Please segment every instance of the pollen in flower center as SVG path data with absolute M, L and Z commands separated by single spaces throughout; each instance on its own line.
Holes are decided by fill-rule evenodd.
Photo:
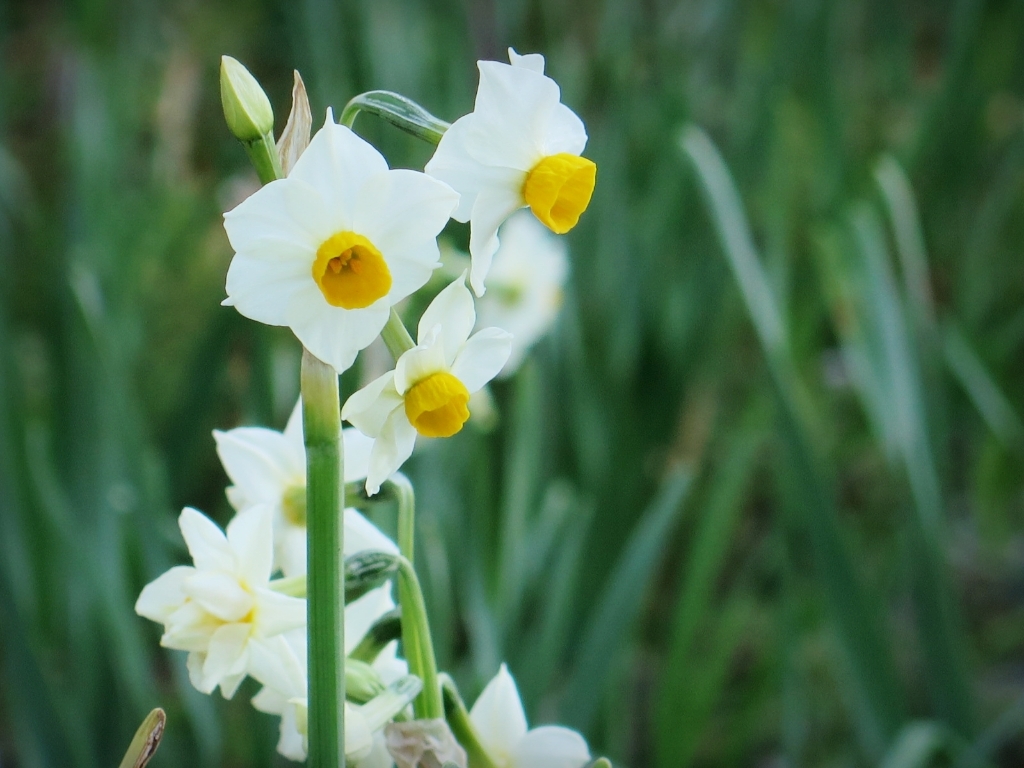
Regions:
M 439 372 L 431 375 L 412 386 L 405 394 L 405 411 L 410 422 L 420 435 L 427 437 L 449 437 L 459 432 L 469 416 L 468 403 L 470 395 L 464 384 L 454 375 L 444 372 Z
M 393 284 L 390 271 L 382 255 L 367 238 L 354 232 L 344 231 L 331 236 L 319 248 L 312 269 L 313 277 L 328 303 L 333 306 L 349 309 L 359 309 L 369 306 L 387 294 Z
M 596 182 L 596 164 L 591 160 L 567 153 L 559 153 L 544 158 L 531 169 L 524 184 L 523 195 L 526 203 L 540 221 L 557 234 L 564 234 L 573 228 L 589 204 Z

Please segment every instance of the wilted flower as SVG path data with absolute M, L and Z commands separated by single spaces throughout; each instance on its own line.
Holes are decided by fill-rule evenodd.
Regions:
M 513 678 L 503 663 L 496 676 L 488 683 L 471 710 L 470 719 L 487 754 L 497 768 L 580 768 L 589 762 L 591 758 L 586 742 L 578 732 L 559 726 L 544 726 L 528 729 L 524 710 Z
M 464 275 L 441 291 L 423 314 L 418 327 L 418 345 L 400 356 L 394 370 L 385 374 L 351 396 L 342 408 L 342 416 L 361 431 L 375 439 L 371 452 L 366 487 L 368 494 L 376 493 L 384 479 L 397 470 L 412 453 L 417 433 L 427 437 L 448 437 L 458 432 L 469 417 L 468 405 L 471 394 L 481 388 L 499 372 L 511 353 L 511 335 L 499 328 L 486 328 L 470 336 L 476 317 L 471 294 L 465 286 Z
M 564 241 L 553 236 L 526 211 L 513 214 L 501 229 L 501 240 L 488 276 L 489 292 L 479 300 L 477 307 L 478 325 L 500 327 L 512 333 L 512 352 L 502 371 L 504 377 L 518 369 L 530 347 L 550 329 L 562 305 L 563 289 L 568 271 L 567 247 Z
M 273 512 L 275 563 L 287 577 L 306 573 L 306 470 L 301 401 L 294 408 L 283 433 L 260 427 L 241 427 L 226 431 L 214 431 L 218 454 L 233 485 L 227 489 L 228 499 L 236 510 L 241 511 L 255 504 L 266 504 Z M 398 553 L 393 543 L 354 509 L 345 509 L 345 555 L 368 549 Z M 344 478 L 347 483 L 366 478 L 372 441 L 356 429 L 343 430 L 344 455 Z
M 179 525 L 195 566 L 175 566 L 144 588 L 134 608 L 139 615 L 165 625 L 161 643 L 164 647 L 188 651 L 188 669 L 192 683 L 201 692 L 210 693 L 219 685 L 225 698 L 230 698 L 247 673 L 261 681 L 268 673 L 264 664 L 266 642 L 278 635 L 306 624 L 306 601 L 274 592 L 268 585 L 272 566 L 272 534 L 270 510 L 265 506 L 257 506 L 235 516 L 228 526 L 226 535 L 211 521 L 195 509 L 185 508 L 179 518 Z
M 440 140 L 435 154 L 425 167 L 427 173 L 450 184 L 461 196 L 453 218 L 471 223 L 470 251 L 472 259 L 471 285 L 479 297 L 485 293 L 484 281 L 498 246 L 498 228 L 515 210 L 527 206 L 551 230 L 561 235 L 573 228 L 590 201 L 596 180 L 596 164 L 580 156 L 588 139 L 580 118 L 561 102 L 558 84 L 544 75 L 544 57 L 538 54 L 520 56 L 509 48 L 511 65 L 490 61 L 479 61 L 480 81 L 473 112 L 455 121 Z
M 373 341 L 387 322 L 391 306 L 425 284 L 439 260 L 436 238 L 457 204 L 458 196 L 448 185 L 412 170 L 390 170 L 382 154 L 346 127 L 335 124 L 330 110 L 324 127 L 315 135 L 286 178 L 272 181 L 225 215 L 225 229 L 236 253 L 228 270 L 225 305 L 234 305 L 243 315 L 267 324 L 288 326 L 311 353 L 341 372 L 350 366 L 358 352 Z

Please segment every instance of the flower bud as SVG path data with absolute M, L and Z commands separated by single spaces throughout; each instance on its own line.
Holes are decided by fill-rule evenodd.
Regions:
M 367 663 L 348 657 L 345 664 L 346 694 L 347 698 L 356 703 L 362 704 L 367 702 L 384 692 L 385 687 L 377 671 Z
M 232 133 L 242 142 L 252 142 L 272 134 L 274 122 L 273 111 L 268 98 L 258 82 L 246 68 L 234 58 L 222 55 L 220 76 L 222 105 L 227 124 Z

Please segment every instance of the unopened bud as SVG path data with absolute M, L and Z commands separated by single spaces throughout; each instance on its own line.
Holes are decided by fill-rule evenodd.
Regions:
M 355 703 L 364 704 L 383 692 L 385 687 L 377 671 L 367 663 L 348 657 L 345 664 L 346 697 Z
M 268 135 L 272 135 L 274 123 L 273 111 L 269 100 L 259 83 L 245 67 L 235 59 L 226 55 L 222 56 L 220 76 L 222 105 L 227 124 L 232 133 L 241 141 L 247 143 L 256 141 Z

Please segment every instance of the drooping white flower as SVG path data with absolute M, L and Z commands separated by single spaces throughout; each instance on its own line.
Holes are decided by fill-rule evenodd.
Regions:
M 558 84 L 544 75 L 544 57 L 538 54 L 520 56 L 509 48 L 510 65 L 491 61 L 479 61 L 480 81 L 473 112 L 456 120 L 444 135 L 424 171 L 451 185 L 461 196 L 454 218 L 471 224 L 470 250 L 472 259 L 471 284 L 478 297 L 483 295 L 492 257 L 498 247 L 498 228 L 515 210 L 528 206 L 542 223 L 559 235 L 571 230 L 589 203 L 596 180 L 596 164 L 580 156 L 588 138 L 579 117 L 561 102 Z
M 501 374 L 507 376 L 516 372 L 527 352 L 551 327 L 562 305 L 563 289 L 568 272 L 568 256 L 565 241 L 555 237 L 524 210 L 516 213 L 502 226 L 500 246 L 495 254 L 488 278 L 489 291 L 477 304 L 478 326 L 498 326 L 512 333 L 512 353 Z
M 189 651 L 188 666 L 191 682 L 200 692 L 209 693 L 219 686 L 224 697 L 230 698 L 247 673 L 260 680 L 268 674 L 263 664 L 265 647 L 275 636 L 306 625 L 306 600 L 279 594 L 268 587 L 273 562 L 271 511 L 261 504 L 235 516 L 225 532 L 196 509 L 185 508 L 179 518 L 179 526 L 195 565 L 174 567 L 144 588 L 134 608 L 139 615 L 165 625 L 161 645 L 168 648 Z
M 228 272 L 225 304 L 235 306 L 243 315 L 267 324 L 288 326 L 310 352 L 340 372 L 350 367 L 357 353 L 376 338 L 389 317 L 390 307 L 425 284 L 439 260 L 436 238 L 457 204 L 458 195 L 445 184 L 420 172 L 389 169 L 383 155 L 347 128 L 336 124 L 329 109 L 326 121 L 287 176 L 266 185 L 225 215 L 225 228 L 235 253 Z
M 385 374 L 351 396 L 342 408 L 342 417 L 374 439 L 366 484 L 367 494 L 376 494 L 383 480 L 398 469 L 412 453 L 417 433 L 427 437 L 448 437 L 458 432 L 469 417 L 468 403 L 471 395 L 496 376 L 508 358 L 511 348 L 511 334 L 497 328 L 486 328 L 470 336 L 476 317 L 471 294 L 465 286 L 464 275 L 442 290 L 425 311 L 418 326 L 418 345 L 400 356 L 394 370 Z
M 528 730 L 526 717 L 514 680 L 503 663 L 494 679 L 489 682 L 470 711 L 470 719 L 487 754 L 498 768 L 580 768 L 591 760 L 587 744 L 578 732 L 559 726 L 543 726 Z
M 283 432 L 257 427 L 242 427 L 223 432 L 214 430 L 218 454 L 233 485 L 227 489 L 228 499 L 236 510 L 241 511 L 255 504 L 265 504 L 273 510 L 275 564 L 287 577 L 306 573 L 306 473 L 301 400 L 296 405 Z M 345 509 L 344 554 L 349 555 L 368 548 L 397 553 L 395 545 L 355 509 Z M 366 478 L 372 441 L 357 429 L 343 429 L 345 482 L 353 482 Z

